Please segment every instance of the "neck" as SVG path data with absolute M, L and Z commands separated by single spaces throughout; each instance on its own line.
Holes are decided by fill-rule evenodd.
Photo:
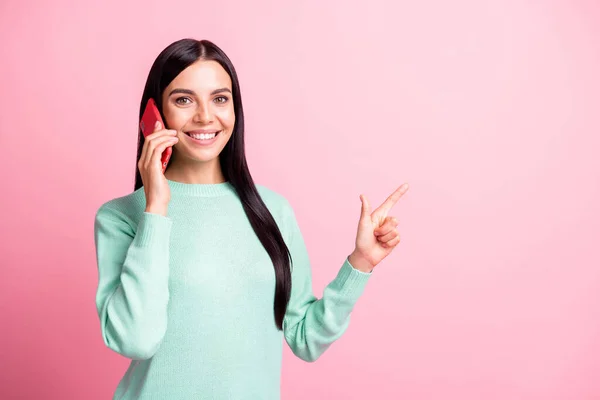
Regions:
M 199 162 L 195 161 L 189 162 L 181 162 L 184 160 L 176 160 L 172 159 L 165 173 L 165 177 L 169 180 L 176 182 L 191 184 L 216 184 L 226 182 L 224 175 L 223 175 L 219 159 L 218 157 L 207 162 Z

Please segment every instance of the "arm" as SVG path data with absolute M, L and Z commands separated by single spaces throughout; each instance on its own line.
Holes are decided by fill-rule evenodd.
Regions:
M 295 355 L 306 361 L 313 362 L 330 347 L 329 346 L 343 334 L 349 325 L 350 314 L 356 302 L 362 293 L 371 273 L 358 271 L 346 257 L 335 279 L 328 284 L 319 300 L 313 295 L 310 263 L 305 244 L 293 211 L 290 205 L 286 201 L 284 213 L 285 222 L 287 229 L 288 245 L 292 258 L 292 291 L 284 322 L 284 335 L 286 341 Z
M 100 320 L 103 339 L 107 346 L 118 353 L 132 359 L 147 359 L 153 356 L 159 347 L 167 328 L 167 308 L 169 297 L 168 285 L 169 269 L 169 240 L 172 221 L 168 218 L 161 215 L 143 212 L 136 231 L 124 216 L 116 210 L 103 206 L 98 210 L 95 220 L 94 230 L 99 281 L 96 296 L 96 306 Z

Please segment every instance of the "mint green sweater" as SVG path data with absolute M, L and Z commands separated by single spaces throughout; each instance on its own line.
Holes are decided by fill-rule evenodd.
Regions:
M 275 278 L 272 262 L 249 223 L 235 190 L 230 183 L 208 184 L 190 184 L 168 181 L 172 193 L 167 217 L 145 212 L 145 197 L 143 188 L 123 197 L 113 199 L 100 206 L 95 219 L 95 240 L 99 278 L 96 301 L 103 339 L 106 346 L 132 361 L 115 391 L 114 399 L 168 399 L 267 400 L 280 398 L 280 380 L 283 338 L 297 357 L 313 362 L 347 329 L 352 309 L 371 275 L 354 269 L 346 258 L 319 300 L 313 295 L 309 257 L 293 209 L 284 197 L 258 184 L 260 195 L 274 217 L 290 250 L 293 260 L 291 297 L 285 317 L 283 332 L 276 328 L 273 309 Z M 306 393 L 307 396 L 324 397 L 323 393 Z

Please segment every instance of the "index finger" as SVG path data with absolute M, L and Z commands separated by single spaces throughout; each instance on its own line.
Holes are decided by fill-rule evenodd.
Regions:
M 408 183 L 404 183 L 386 199 L 384 203 L 378 207 L 376 211 L 384 211 L 386 214 L 407 191 L 409 187 Z
M 167 135 L 175 136 L 177 134 L 177 130 L 173 129 L 168 129 L 161 127 L 159 127 L 150 134 L 145 137 L 146 142 L 162 136 Z

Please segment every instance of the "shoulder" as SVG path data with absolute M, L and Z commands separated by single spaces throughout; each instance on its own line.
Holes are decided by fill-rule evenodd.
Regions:
M 269 206 L 280 206 L 284 205 L 288 202 L 286 198 L 280 193 L 264 185 L 258 184 L 257 183 L 256 188 L 264 202 Z
M 279 228 L 286 243 L 289 245 L 298 237 L 302 238 L 299 222 L 295 211 L 290 200 L 280 193 L 268 188 L 263 185 L 257 185 L 257 188 L 263 200 L 269 209 Z
M 131 193 L 126 195 L 113 198 L 100 205 L 96 212 L 96 221 L 107 219 L 117 222 L 127 223 L 129 226 L 135 227 L 145 208 L 145 197 L 143 187 Z
M 263 185 L 256 185 L 258 191 L 263 201 L 279 225 L 284 227 L 289 226 L 290 222 L 295 220 L 295 212 L 289 200 L 282 194 Z
M 287 198 L 282 194 L 264 185 L 257 184 L 256 187 L 263 201 L 267 206 L 271 212 L 281 213 L 282 212 L 287 212 L 291 209 L 291 205 Z

